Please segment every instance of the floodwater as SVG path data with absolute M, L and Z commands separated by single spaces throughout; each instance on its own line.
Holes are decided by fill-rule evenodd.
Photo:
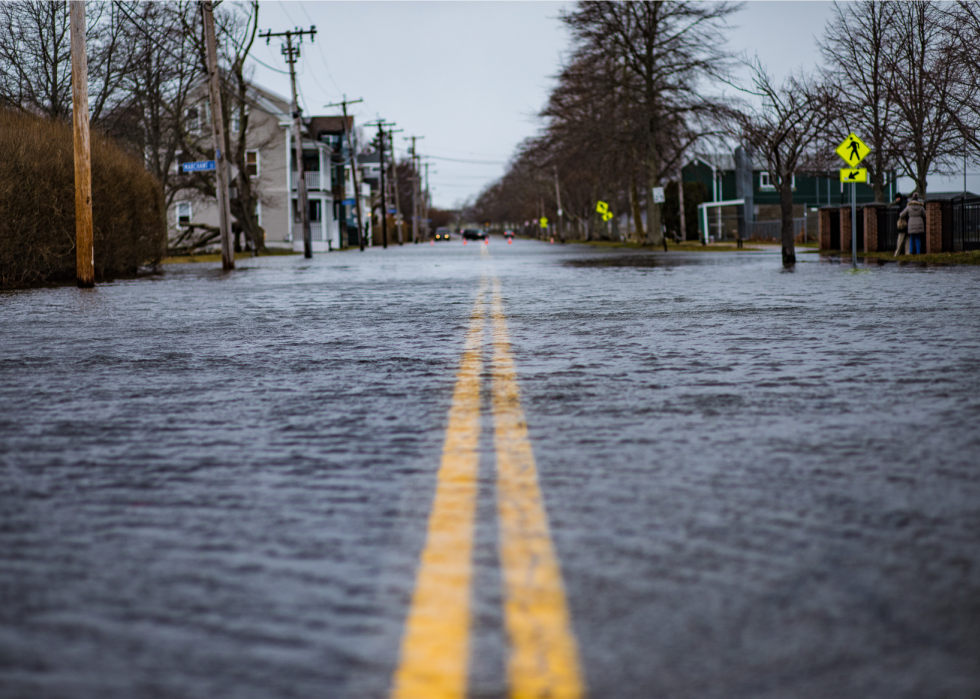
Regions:
M 452 243 L 243 261 L 232 275 L 208 265 L 174 265 L 158 277 L 105 284 L 89 292 L 67 287 L 0 294 L 0 698 L 385 697 L 390 689 L 432 499 L 463 340 L 481 278 L 499 277 L 530 436 L 590 697 L 883 699 L 980 696 L 980 267 L 851 267 L 802 253 L 794 271 L 783 271 L 777 253 L 653 253 L 493 239 L 489 245 Z M 477 518 L 469 697 L 507 697 L 490 419 L 484 416 Z

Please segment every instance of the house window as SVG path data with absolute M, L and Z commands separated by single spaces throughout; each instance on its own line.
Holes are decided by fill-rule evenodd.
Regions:
M 183 228 L 190 224 L 192 213 L 191 202 L 179 202 L 177 205 L 177 228 Z
M 320 223 L 322 220 L 322 201 L 318 199 L 309 199 L 308 203 L 309 219 L 311 223 Z M 298 224 L 301 223 L 301 216 L 298 201 L 294 199 L 293 204 L 294 223 Z
M 187 133 L 198 133 L 201 127 L 200 110 L 196 107 L 191 107 L 186 110 L 185 117 L 185 125 Z
M 250 150 L 246 152 L 246 167 L 249 177 L 258 177 L 260 164 L 259 155 L 259 150 Z
M 760 172 L 759 189 L 762 190 L 774 190 L 776 186 L 772 183 L 769 172 Z M 794 191 L 796 188 L 795 173 L 792 177 L 791 187 Z
M 233 134 L 239 132 L 241 120 L 240 117 L 242 113 L 248 116 L 249 110 L 248 105 L 245 105 L 244 110 L 240 110 L 236 104 L 231 107 L 230 122 L 230 130 Z

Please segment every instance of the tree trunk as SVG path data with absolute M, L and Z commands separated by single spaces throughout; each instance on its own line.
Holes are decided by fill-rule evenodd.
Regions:
M 793 206 L 792 175 L 782 177 L 782 182 L 779 186 L 780 195 L 781 221 L 782 225 L 781 230 L 782 258 L 783 266 L 794 266 L 796 261 L 795 255 L 793 221 Z
M 635 229 L 634 240 L 639 243 L 643 242 L 645 238 L 645 233 L 642 218 L 639 193 L 638 192 L 635 173 L 630 178 L 632 212 L 634 219 Z

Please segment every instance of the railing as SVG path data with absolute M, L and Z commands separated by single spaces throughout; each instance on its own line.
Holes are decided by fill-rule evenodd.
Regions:
M 898 206 L 877 207 L 877 252 L 894 252 L 897 246 L 899 236 L 899 232 L 897 226 L 900 210 Z
M 321 186 L 321 173 L 318 171 L 310 171 L 304 173 L 308 191 L 313 190 L 320 190 Z M 292 189 L 297 191 L 297 185 L 298 185 L 295 171 L 293 171 L 292 184 Z
M 324 227 L 322 222 L 310 222 L 311 239 L 317 241 L 321 241 L 325 240 L 324 233 Z
M 949 206 L 949 219 L 943 218 L 949 221 L 952 233 L 951 240 L 951 252 L 956 252 L 980 250 L 980 198 L 972 198 L 961 197 L 950 201 Z M 944 238 L 946 237 L 944 225 Z

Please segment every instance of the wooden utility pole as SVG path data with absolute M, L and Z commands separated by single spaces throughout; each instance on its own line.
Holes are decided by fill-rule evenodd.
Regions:
M 358 227 L 359 249 L 364 252 L 365 247 L 364 238 L 366 229 L 363 223 L 360 190 L 357 174 L 357 169 L 356 156 L 351 132 L 353 129 L 348 127 L 347 105 L 362 102 L 362 99 L 347 101 L 345 94 L 342 103 L 337 103 L 325 105 L 326 108 L 338 106 L 342 106 L 344 121 L 344 128 L 347 139 L 350 156 L 350 161 L 352 182 L 354 190 L 354 195 Z
M 295 62 L 300 56 L 299 45 L 306 34 L 310 36 L 311 42 L 315 40 L 316 28 L 314 24 L 309 30 L 297 30 L 275 33 L 268 31 L 258 35 L 262 38 L 267 38 L 267 46 L 273 37 L 285 37 L 286 42 L 282 47 L 282 52 L 285 56 L 289 66 L 292 94 L 292 104 L 294 155 L 297 165 L 297 189 L 303 234 L 304 256 L 307 260 L 312 258 L 312 241 L 309 217 L 309 210 L 307 186 L 303 158 L 301 112 L 298 103 L 295 70 Z M 298 39 L 298 43 L 294 48 L 293 41 L 294 36 Z
M 224 143 L 224 132 L 215 34 L 213 14 L 213 3 L 209 0 L 205 0 L 201 5 L 207 56 L 212 134 L 215 153 L 216 183 L 216 192 L 219 211 L 219 225 L 223 267 L 225 271 L 233 270 L 235 266 L 231 229 L 231 219 L 229 195 L 229 182 L 226 153 L 222 150 Z
M 430 237 L 430 219 L 431 197 L 429 186 L 429 163 L 425 162 L 425 187 L 423 201 L 424 208 L 423 219 L 425 223 L 424 232 L 426 238 Z
M 385 135 L 384 126 L 389 125 L 381 119 L 375 124 L 378 126 L 378 145 L 380 161 L 379 163 L 380 171 L 379 192 L 381 203 L 382 248 L 386 249 L 388 241 L 387 232 L 387 215 L 388 217 L 385 176 L 385 146 L 384 141 Z M 373 127 L 374 124 L 366 124 Z
M 418 224 L 419 222 L 419 168 L 417 160 L 416 145 L 416 140 L 425 137 L 415 136 L 414 135 L 404 140 L 411 140 L 411 160 L 413 172 L 412 191 L 413 222 L 412 227 L 412 235 L 413 243 L 419 243 L 419 238 Z
M 560 243 L 564 243 L 562 219 L 563 213 L 561 204 L 559 180 L 558 177 L 557 168 L 555 165 L 554 169 L 555 187 L 556 191 L 557 213 L 557 223 L 558 235 Z
M 87 79 L 85 0 L 71 0 L 70 4 L 70 31 L 72 78 L 74 160 L 75 178 L 76 258 L 77 285 L 81 288 L 90 288 L 94 286 L 94 255 L 89 114 Z
M 389 129 L 389 144 L 391 148 L 392 183 L 394 194 L 394 200 L 396 212 L 396 225 L 398 237 L 398 244 L 403 245 L 403 238 L 401 214 L 397 173 L 397 161 L 394 146 L 394 133 L 403 131 L 403 129 L 395 130 Z
M 678 185 L 679 211 L 679 221 L 680 229 L 679 238 L 678 243 L 686 240 L 686 220 L 685 215 L 684 192 L 683 172 L 679 172 Z

